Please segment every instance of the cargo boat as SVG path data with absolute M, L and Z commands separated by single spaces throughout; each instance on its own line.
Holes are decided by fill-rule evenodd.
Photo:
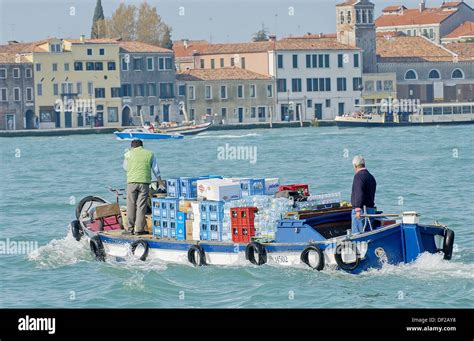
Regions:
M 255 238 L 245 243 L 198 240 L 177 240 L 170 238 L 157 238 L 152 235 L 123 235 L 120 213 L 110 211 L 110 207 L 117 209 L 119 204 L 107 204 L 105 200 L 99 197 L 89 196 L 80 201 L 76 209 L 76 219 L 70 224 L 73 235 L 78 241 L 87 237 L 92 253 L 98 261 L 110 260 L 125 261 L 130 257 L 144 261 L 155 259 L 171 263 L 191 264 L 195 266 L 212 265 L 274 265 L 294 267 L 307 267 L 319 271 L 330 267 L 354 274 L 371 269 L 381 268 L 385 264 L 397 264 L 414 262 L 421 253 L 443 253 L 446 260 L 451 259 L 454 240 L 454 232 L 445 226 L 437 224 L 433 225 L 420 224 L 417 212 L 407 212 L 397 215 L 379 213 L 365 216 L 366 232 L 351 235 L 351 208 L 338 206 L 313 210 L 290 212 L 277 223 L 276 237 L 273 241 Z M 102 207 L 100 214 L 89 212 L 98 211 Z

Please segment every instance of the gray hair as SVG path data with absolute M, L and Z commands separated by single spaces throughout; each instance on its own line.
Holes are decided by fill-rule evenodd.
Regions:
M 352 163 L 354 167 L 365 167 L 365 160 L 363 156 L 362 155 L 358 155 L 354 157 Z

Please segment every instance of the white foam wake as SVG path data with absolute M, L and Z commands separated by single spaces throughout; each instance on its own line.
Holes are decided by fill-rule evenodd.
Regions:
M 241 138 L 249 137 L 260 136 L 260 134 L 252 133 L 248 133 L 250 134 L 238 135 L 230 135 L 232 134 L 224 135 L 214 135 L 200 134 L 193 137 L 193 139 L 204 139 L 208 138 L 221 139 Z

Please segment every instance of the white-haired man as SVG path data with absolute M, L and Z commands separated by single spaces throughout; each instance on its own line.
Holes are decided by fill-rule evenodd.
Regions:
M 364 219 L 360 217 L 362 213 L 372 214 L 376 213 L 375 203 L 376 181 L 372 174 L 366 169 L 365 161 L 363 156 L 359 155 L 354 157 L 353 161 L 353 165 L 355 173 L 353 181 L 351 199 L 351 203 L 353 208 L 352 213 L 352 233 L 357 233 L 364 232 Z

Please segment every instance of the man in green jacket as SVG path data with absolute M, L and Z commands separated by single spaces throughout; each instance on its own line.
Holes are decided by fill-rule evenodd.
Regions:
M 131 149 L 124 154 L 124 158 L 123 167 L 127 174 L 127 216 L 129 232 L 139 235 L 146 234 L 145 228 L 146 224 L 145 214 L 146 215 L 151 179 L 152 171 L 157 181 L 161 182 L 160 173 L 156 159 L 152 152 L 143 148 L 143 142 L 140 140 L 133 140 L 131 143 Z

